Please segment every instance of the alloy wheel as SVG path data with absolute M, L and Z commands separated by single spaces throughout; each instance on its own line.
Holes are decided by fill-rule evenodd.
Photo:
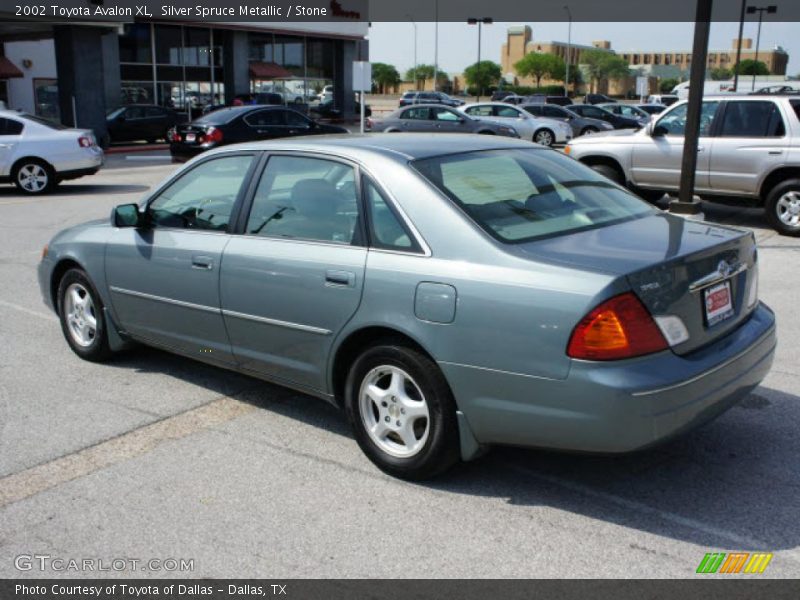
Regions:
M 84 348 L 89 346 L 95 341 L 97 334 L 97 317 L 94 304 L 91 295 L 85 287 L 78 283 L 72 283 L 67 289 L 64 296 L 64 310 L 69 333 L 74 342 Z
M 34 193 L 39 192 L 46 188 L 48 183 L 48 175 L 46 170 L 40 165 L 36 163 L 30 163 L 22 166 L 18 171 L 17 178 L 20 186 L 26 191 Z
M 778 218 L 783 224 L 792 229 L 800 229 L 800 191 L 788 191 L 779 198 L 775 206 L 775 210 Z
M 547 130 L 543 130 L 536 133 L 534 140 L 534 142 L 548 147 L 552 146 L 553 142 L 553 137 L 551 133 Z
M 390 365 L 381 365 L 370 370 L 363 379 L 359 392 L 360 413 L 363 425 L 371 440 L 383 451 L 392 456 L 400 458 L 409 458 L 419 453 L 427 441 L 430 430 L 430 416 L 427 403 L 418 385 L 408 373 L 398 367 Z

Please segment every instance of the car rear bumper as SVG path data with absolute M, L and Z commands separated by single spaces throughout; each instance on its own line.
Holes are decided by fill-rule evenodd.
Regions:
M 620 453 L 634 451 L 668 439 L 711 420 L 732 406 L 760 383 L 770 369 L 776 344 L 775 319 L 771 310 L 761 303 L 746 323 L 720 340 L 688 356 L 679 356 L 670 351 L 624 361 L 603 363 L 574 360 L 566 380 L 553 380 L 444 362 L 440 363 L 476 440 L 483 444 L 505 444 L 602 453 Z
M 170 153 L 172 158 L 172 162 L 185 162 L 198 155 L 212 148 L 213 147 L 197 145 L 193 146 L 188 146 L 182 143 L 172 143 L 170 146 Z

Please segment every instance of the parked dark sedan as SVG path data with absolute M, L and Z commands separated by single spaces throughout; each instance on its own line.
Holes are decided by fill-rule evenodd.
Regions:
M 255 105 L 225 108 L 205 115 L 187 124 L 179 126 L 170 131 L 169 137 L 171 154 L 174 161 L 181 162 L 210 149 L 229 144 L 251 141 L 310 135 L 342 133 L 349 133 L 344 127 L 319 123 L 294 110 L 281 106 Z
M 642 127 L 642 123 L 636 119 L 615 114 L 598 106 L 587 104 L 576 104 L 569 107 L 570 110 L 582 117 L 595 119 L 607 122 L 616 129 L 628 129 L 630 128 L 637 129 Z
M 106 115 L 108 129 L 111 142 L 117 142 L 141 140 L 145 140 L 152 143 L 159 139 L 165 139 L 169 130 L 181 122 L 181 117 L 174 110 L 156 105 L 127 105 L 112 110 Z
M 614 99 L 604 94 L 591 93 L 585 95 L 584 100 L 585 104 L 596 104 L 616 102 Z
M 335 106 L 332 99 L 310 107 L 310 112 L 317 114 L 320 118 L 333 119 L 338 119 L 342 117 L 341 109 Z M 365 117 L 370 117 L 372 114 L 371 106 L 367 104 L 365 107 Z M 356 101 L 354 104 L 354 109 L 355 115 L 360 115 L 360 104 Z

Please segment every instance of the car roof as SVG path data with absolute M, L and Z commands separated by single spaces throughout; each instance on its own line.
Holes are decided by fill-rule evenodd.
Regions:
M 403 162 L 437 156 L 486 150 L 507 149 L 520 149 L 547 150 L 547 148 L 522 140 L 501 136 L 434 133 L 372 133 L 363 135 L 357 134 L 345 134 L 287 138 L 269 141 L 250 142 L 226 146 L 203 154 L 204 156 L 233 150 L 290 151 L 321 152 L 355 160 L 378 155 L 394 159 Z

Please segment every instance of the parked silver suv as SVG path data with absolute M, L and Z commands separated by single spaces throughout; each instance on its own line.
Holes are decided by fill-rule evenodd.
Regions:
M 712 200 L 716 197 L 735 197 L 756 199 L 765 205 L 767 219 L 774 228 L 784 235 L 800 236 L 800 99 L 796 96 L 724 96 L 703 98 L 696 178 L 696 193 L 705 199 Z M 680 175 L 687 107 L 685 100 L 672 106 L 659 115 L 644 129 L 637 131 L 618 131 L 585 136 L 570 142 L 564 151 L 618 183 L 627 185 L 645 198 L 653 199 L 678 190 Z

